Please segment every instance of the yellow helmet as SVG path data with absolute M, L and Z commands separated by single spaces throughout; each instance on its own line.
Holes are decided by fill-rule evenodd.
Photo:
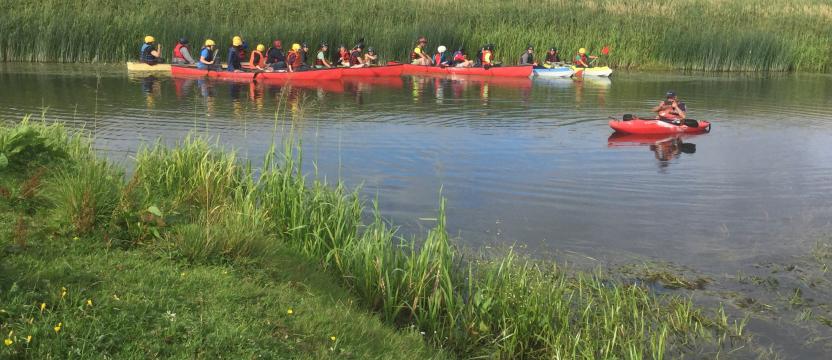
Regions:
M 266 48 L 265 47 L 263 44 L 258 44 L 256 48 L 257 51 L 261 51 L 259 52 L 265 51 Z
M 583 55 L 584 54 L 586 53 L 586 49 L 584 48 L 580 48 L 578 52 L 578 53 Z
M 297 51 L 301 49 L 301 45 L 297 43 L 294 43 L 292 46 L 292 50 Z
M 242 38 L 239 36 L 235 36 L 232 40 L 232 45 L 235 46 L 241 46 L 243 41 L 242 42 Z
M 207 39 L 204 44 L 206 46 L 215 46 L 215 42 L 211 39 Z
M 147 35 L 146 37 L 145 35 L 144 42 L 147 43 L 151 43 L 155 42 L 155 38 L 153 36 L 149 35 Z

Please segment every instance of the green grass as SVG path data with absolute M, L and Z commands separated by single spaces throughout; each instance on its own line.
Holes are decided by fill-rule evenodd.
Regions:
M 486 0 L 475 2 L 456 0 L 352 0 L 332 2 L 261 1 L 245 0 L 230 2 L 207 0 L 199 3 L 95 0 L 91 1 L 40 1 L 9 0 L 0 16 L 0 61 L 117 62 L 135 58 L 144 35 L 152 34 L 165 46 L 164 53 L 169 54 L 176 39 L 187 35 L 197 45 L 210 36 L 223 48 L 238 33 L 252 44 L 268 44 L 276 37 L 287 43 L 305 41 L 315 44 L 323 40 L 334 46 L 340 43 L 351 45 L 362 36 L 386 59 L 405 60 L 416 37 L 426 35 L 430 40 L 430 49 L 442 44 L 453 48 L 462 44 L 471 52 L 484 43 L 497 44 L 497 56 L 507 63 L 514 63 L 527 43 L 535 44 L 539 50 L 556 45 L 567 57 L 583 46 L 597 53 L 602 46 L 609 44 L 613 51 L 605 61 L 616 67 L 692 69 L 696 70 L 829 72 L 832 54 L 826 40 L 832 31 L 832 6 L 826 0 L 674 0 L 660 1 L 590 0 L 578 2 L 565 0 L 519 1 Z
M 691 353 L 713 357 L 742 335 L 744 323 L 730 320 L 723 312 L 696 308 L 688 298 L 655 294 L 644 285 L 622 282 L 601 272 L 589 273 L 568 270 L 549 262 L 524 259 L 511 252 L 499 257 L 466 257 L 452 244 L 445 227 L 444 200 L 440 204 L 437 224 L 424 239 L 403 239 L 375 208 L 373 218 L 363 221 L 364 205 L 355 192 L 301 174 L 301 157 L 288 142 L 282 154 L 270 153 L 259 169 L 201 138 L 188 138 L 174 147 L 152 146 L 137 154 L 134 175 L 123 181 L 118 168 L 96 157 L 84 138 L 68 136 L 61 126 L 26 122 L 0 128 L 0 139 L 31 128 L 38 136 L 13 148 L 40 149 L 43 143 L 64 144 L 52 150 L 65 156 L 62 162 L 39 156 L 13 162 L 13 171 L 0 175 L 4 254 L 0 298 L 7 307 L 0 330 L 16 343 L 1 351 L 25 357 L 52 357 L 104 353 L 117 357 L 274 357 L 282 353 L 315 357 L 344 354 L 357 358 L 427 358 L 426 345 L 463 357 L 518 358 L 665 358 Z M 0 153 L 11 153 L 7 142 L 0 142 Z M 39 341 L 26 344 L 29 333 Z M 286 316 L 291 307 L 297 316 Z M 39 303 L 48 304 L 41 314 Z

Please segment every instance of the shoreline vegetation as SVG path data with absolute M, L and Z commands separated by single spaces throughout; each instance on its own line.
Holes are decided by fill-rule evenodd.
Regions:
M 62 125 L 27 120 L 0 127 L 0 256 L 0 357 L 37 358 L 101 355 L 122 358 L 172 357 L 415 358 L 568 358 L 663 359 L 687 355 L 712 357 L 743 347 L 745 319 L 730 320 L 722 308 L 696 308 L 690 298 L 655 292 L 647 282 L 623 281 L 605 273 L 572 270 L 551 262 L 528 260 L 510 251 L 499 257 L 474 256 L 457 250 L 445 229 L 444 201 L 440 201 L 436 225 L 423 239 L 402 239 L 374 206 L 370 217 L 356 191 L 303 175 L 298 144 L 287 143 L 280 152 L 273 150 L 258 167 L 202 137 L 188 137 L 174 147 L 152 144 L 135 155 L 135 172 L 127 178 L 123 168 L 97 156 L 85 134 L 70 134 Z
M 136 58 L 143 37 L 151 33 L 162 44 L 164 57 L 169 58 L 175 40 L 186 35 L 195 47 L 207 38 L 215 39 L 222 50 L 234 35 L 241 35 L 253 48 L 257 43 L 270 44 L 276 37 L 287 43 L 307 41 L 312 47 L 325 40 L 334 49 L 340 42 L 351 47 L 360 37 L 377 49 L 383 60 L 405 61 L 418 36 L 427 35 L 431 54 L 439 44 L 452 49 L 463 45 L 471 57 L 482 44 L 495 43 L 497 60 L 513 65 L 527 44 L 535 45 L 540 58 L 544 49 L 554 46 L 561 50 L 561 57 L 570 58 L 582 46 L 596 55 L 605 44 L 613 50 L 600 61 L 618 69 L 668 69 L 716 71 L 776 71 L 829 72 L 832 68 L 832 49 L 828 45 L 828 36 L 832 31 L 832 5 L 823 0 L 680 0 L 658 1 L 594 0 L 576 2 L 563 0 L 513 1 L 484 0 L 472 3 L 459 0 L 395 1 L 389 0 L 317 2 L 313 6 L 285 0 L 267 2 L 243 0 L 232 3 L 210 0 L 195 4 L 175 2 L 52 1 L 9 0 L 0 16 L 0 62 L 122 62 Z

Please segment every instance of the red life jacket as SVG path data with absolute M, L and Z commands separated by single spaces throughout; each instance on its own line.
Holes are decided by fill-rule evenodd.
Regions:
M 174 54 L 174 58 L 185 60 L 184 56 L 182 55 L 181 50 L 183 47 L 187 47 L 183 44 L 179 43 L 178 42 L 174 49 L 173 54 Z
M 342 50 L 344 51 L 339 50 L 339 54 L 340 58 L 343 63 L 348 63 L 350 60 L 350 52 L 346 50 Z
M 578 54 L 582 62 L 588 65 L 589 65 L 589 57 L 584 54 Z M 578 65 L 581 66 L 583 65 Z
M 249 60 L 249 62 L 250 66 L 255 67 L 265 67 L 266 62 L 266 58 L 263 56 L 262 52 L 256 50 L 254 51 L 253 51 Z
M 435 65 L 438 66 L 439 66 L 442 61 L 442 54 L 440 53 L 436 53 L 433 60 Z
M 361 57 L 361 52 L 358 50 L 353 50 L 349 55 L 349 65 L 352 66 L 360 64 L 359 58 Z
M 324 61 L 317 56 L 316 56 L 315 65 L 320 66 L 324 66 Z M 321 52 L 320 50 L 319 53 Z

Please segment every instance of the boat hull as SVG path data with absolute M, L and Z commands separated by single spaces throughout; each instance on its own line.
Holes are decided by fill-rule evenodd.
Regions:
M 444 67 L 404 64 L 404 73 L 413 75 L 424 74 L 466 75 L 481 76 L 506 77 L 529 77 L 533 74 L 533 70 L 532 66 L 512 66 L 483 68 L 479 67 L 464 68 L 458 67 Z
M 711 128 L 710 122 L 701 120 L 697 122 L 697 126 L 679 125 L 673 124 L 667 121 L 650 119 L 635 119 L 631 120 L 613 120 L 609 121 L 609 126 L 613 129 L 618 132 L 629 134 L 650 135 L 692 134 L 697 134 L 709 132 Z
M 608 77 L 612 74 L 613 70 L 606 66 L 602 67 L 582 68 L 572 66 L 571 68 L 574 72 L 574 76 L 591 76 Z

